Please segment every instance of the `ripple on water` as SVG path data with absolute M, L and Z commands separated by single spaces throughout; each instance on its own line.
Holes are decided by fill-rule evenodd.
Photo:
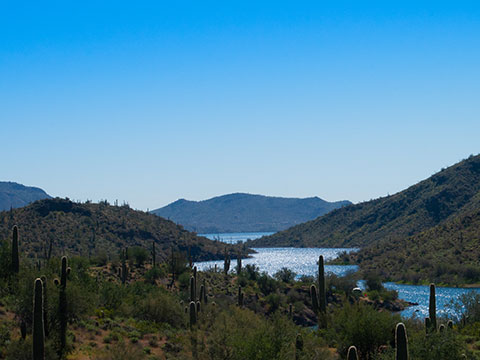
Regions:
M 317 276 L 318 267 L 317 262 L 320 255 L 324 256 L 325 261 L 331 260 L 337 257 L 339 253 L 344 251 L 349 252 L 359 250 L 354 248 L 253 248 L 258 253 L 252 254 L 252 258 L 242 259 L 242 265 L 253 264 L 259 267 L 260 271 L 266 271 L 270 276 L 274 274 L 284 267 L 287 267 L 296 273 L 298 278 L 300 275 Z M 348 272 L 357 270 L 359 266 L 353 265 L 346 266 L 334 265 L 325 265 L 325 271 L 333 273 L 339 276 L 343 276 Z M 200 262 L 196 264 L 199 270 L 203 270 L 214 267 L 215 263 L 221 270 L 223 267 L 223 260 L 213 261 Z M 231 269 L 237 264 L 232 260 Z

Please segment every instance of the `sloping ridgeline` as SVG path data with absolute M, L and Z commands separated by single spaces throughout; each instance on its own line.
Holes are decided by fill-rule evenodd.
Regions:
M 317 197 L 305 198 L 306 199 L 273 197 L 240 193 L 221 196 L 202 201 L 190 201 L 181 199 L 162 208 L 151 211 L 153 213 L 170 219 L 190 230 L 202 233 L 235 232 L 273 232 L 283 230 L 294 225 L 313 219 L 337 208 L 351 204 L 349 201 L 328 202 Z
M 123 247 L 141 246 L 150 251 L 153 240 L 156 244 L 156 254 L 159 261 L 166 258 L 170 252 L 171 246 L 186 252 L 190 247 L 193 261 L 220 259 L 224 257 L 225 244 L 209 240 L 187 231 L 172 222 L 149 213 L 133 210 L 127 206 L 112 206 L 105 203 L 76 203 L 66 199 L 55 198 L 35 202 L 25 207 L 0 213 L 0 239 L 11 239 L 11 230 L 14 224 L 19 226 L 21 252 L 29 256 L 42 258 L 51 241 L 53 241 L 53 255 L 96 255 L 100 253 L 117 254 Z
M 45 191 L 39 188 L 26 186 L 13 182 L 0 182 L 0 211 L 7 210 L 11 208 L 17 208 L 25 206 L 37 200 L 46 199 L 52 198 Z
M 430 281 L 449 283 L 471 283 L 480 281 L 480 155 L 468 158 L 395 195 L 339 209 L 317 219 L 291 228 L 282 232 L 250 242 L 247 246 L 265 246 L 362 247 L 358 254 L 344 260 L 359 263 L 362 270 L 381 272 L 384 278 L 394 280 L 403 280 L 411 282 Z

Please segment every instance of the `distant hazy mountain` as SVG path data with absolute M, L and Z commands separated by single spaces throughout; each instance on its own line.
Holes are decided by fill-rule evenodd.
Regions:
M 13 182 L 0 182 L 0 211 L 7 210 L 11 208 L 17 208 L 25 206 L 37 200 L 52 198 L 45 191 L 39 188 L 26 186 Z
M 332 210 L 351 204 L 349 201 L 328 202 L 317 197 L 303 199 L 274 197 L 241 193 L 220 196 L 202 201 L 190 201 L 183 199 L 178 200 L 162 208 L 151 211 L 155 214 L 172 220 L 190 230 L 200 233 L 245 232 L 272 232 L 279 231 L 300 223 L 310 220 L 327 213 Z

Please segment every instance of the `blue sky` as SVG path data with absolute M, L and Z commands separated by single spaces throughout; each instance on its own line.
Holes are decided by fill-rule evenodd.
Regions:
M 0 120 L 1 136 L 0 179 L 41 187 L 51 194 L 81 200 L 118 199 L 140 209 L 160 207 L 179 198 L 198 200 L 235 191 L 281 196 L 319 196 L 328 200 L 348 199 L 355 202 L 395 193 L 478 151 L 480 128 L 480 3 L 473 1 L 261 1 L 180 1 L 122 2 L 116 1 L 40 2 L 0 2 Z

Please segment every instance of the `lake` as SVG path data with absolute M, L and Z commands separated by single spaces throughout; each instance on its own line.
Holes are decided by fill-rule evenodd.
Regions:
M 259 267 L 261 271 L 265 271 L 270 275 L 274 274 L 284 266 L 297 273 L 297 277 L 303 275 L 316 276 L 318 268 L 317 262 L 319 255 L 323 255 L 326 261 L 333 259 L 342 251 L 348 252 L 358 250 L 353 248 L 255 248 L 258 254 L 253 254 L 252 258 L 242 260 L 242 265 L 253 264 Z M 386 288 L 398 291 L 400 298 L 420 305 L 409 307 L 401 313 L 405 317 L 417 316 L 421 318 L 428 316 L 429 286 L 417 285 L 407 285 L 392 283 L 384 283 Z M 479 288 L 472 289 L 444 287 L 436 287 L 437 316 L 457 316 L 449 306 L 450 300 L 456 301 L 460 295 L 472 291 L 480 292 Z M 273 233 L 230 233 L 226 234 L 202 234 L 202 236 L 230 243 L 244 242 L 248 239 L 255 239 Z M 340 276 L 345 274 L 349 271 L 355 271 L 359 268 L 354 265 L 347 266 L 339 265 L 326 265 L 324 270 Z M 202 262 L 195 264 L 199 270 L 205 270 L 217 264 L 219 269 L 223 269 L 223 260 Z M 235 269 L 236 261 L 232 260 L 231 269 Z M 362 287 L 364 283 L 360 282 L 358 286 Z

